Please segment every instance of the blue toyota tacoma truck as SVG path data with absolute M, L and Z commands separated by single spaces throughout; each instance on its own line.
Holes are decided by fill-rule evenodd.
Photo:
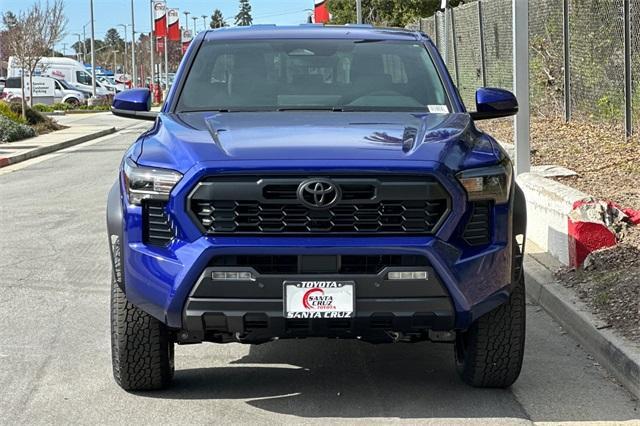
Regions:
M 525 299 L 522 258 L 526 219 L 524 197 L 514 181 L 511 161 L 494 139 L 476 128 L 474 121 L 515 115 L 519 104 L 511 93 L 499 89 L 479 88 L 473 113 L 466 109 L 434 44 L 423 33 L 361 26 L 304 26 L 294 27 L 256 26 L 202 32 L 195 38 L 181 64 L 161 112 L 150 112 L 150 92 L 143 88 L 118 93 L 111 108 L 115 115 L 154 120 L 153 126 L 127 150 L 108 200 L 107 222 L 113 270 L 111 309 L 112 358 L 115 381 L 127 391 L 168 387 L 174 373 L 174 345 L 206 342 L 259 344 L 275 340 L 314 337 L 359 339 L 372 343 L 433 341 L 451 343 L 459 374 L 467 384 L 482 387 L 508 387 L 518 378 L 522 364 L 525 336 Z

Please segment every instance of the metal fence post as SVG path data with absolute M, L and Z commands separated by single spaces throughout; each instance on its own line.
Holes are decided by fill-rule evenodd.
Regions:
M 445 64 L 449 63 L 448 62 L 448 37 L 449 31 L 448 27 L 449 25 L 449 21 L 447 13 L 447 9 L 445 7 L 444 12 L 444 39 L 442 52 L 443 54 Z
M 630 0 L 624 0 L 624 32 L 625 76 L 625 132 L 627 137 L 631 137 L 633 133 L 632 122 L 632 79 L 631 56 L 631 25 Z
M 482 82 L 483 87 L 487 86 L 486 66 L 485 57 L 485 48 L 484 29 L 482 7 L 482 1 L 477 1 L 477 11 L 479 26 L 480 55 L 481 66 Z
M 530 156 L 529 133 L 530 129 L 529 82 L 529 43 L 528 0 L 512 0 L 512 5 L 513 57 L 513 78 L 515 94 L 519 101 L 519 111 L 516 116 L 514 125 L 515 129 L 515 160 L 516 174 L 522 174 L 530 171 Z
M 438 49 L 439 49 L 440 45 L 439 26 L 439 16 L 437 12 L 434 16 L 434 24 L 435 40 L 435 44 Z
M 569 0 L 563 0 L 563 27 L 564 61 L 564 103 L 565 121 L 568 122 L 572 119 L 571 98 L 571 90 L 570 67 L 570 41 L 569 18 Z
M 458 60 L 457 49 L 456 31 L 455 26 L 454 8 L 450 9 L 451 13 L 451 17 L 450 21 L 452 38 L 453 54 L 454 67 L 456 76 L 456 84 L 459 89 L 460 85 L 460 77 Z

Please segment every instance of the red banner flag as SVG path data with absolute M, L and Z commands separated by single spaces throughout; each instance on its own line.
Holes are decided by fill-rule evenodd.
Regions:
M 314 15 L 314 23 L 328 23 L 331 18 L 327 5 L 328 0 L 315 0 Z
M 154 29 L 156 37 L 165 37 L 167 34 L 167 22 L 166 5 L 166 1 L 161 0 L 153 2 L 154 14 Z
M 192 31 L 184 29 L 182 32 L 182 53 L 185 54 L 191 42 L 193 37 L 192 35 Z
M 181 34 L 179 24 L 179 9 L 168 9 L 168 39 L 172 41 L 181 41 Z

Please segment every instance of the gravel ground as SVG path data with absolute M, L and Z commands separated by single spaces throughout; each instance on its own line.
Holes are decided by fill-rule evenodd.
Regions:
M 567 287 L 575 290 L 579 297 L 589 305 L 595 315 L 606 321 L 608 327 L 614 328 L 633 342 L 640 344 L 640 248 L 640 229 L 636 227 L 630 231 L 627 238 L 616 247 L 592 253 L 584 269 L 564 269 L 557 272 L 556 276 L 561 283 Z
M 618 128 L 605 125 L 578 121 L 566 123 L 561 119 L 547 118 L 531 118 L 531 139 L 532 161 L 533 165 L 557 165 L 566 167 L 578 173 L 577 177 L 557 178 L 561 182 L 601 199 L 614 201 L 625 207 L 640 209 L 640 190 L 637 185 L 640 180 L 640 140 L 626 140 Z M 505 119 L 484 122 L 479 126 L 502 142 L 513 143 L 513 119 Z
M 531 127 L 531 139 L 532 161 L 533 165 L 560 165 L 575 171 L 579 176 L 557 179 L 557 180 L 602 200 L 611 200 L 624 207 L 640 209 L 640 140 L 626 140 L 619 129 L 605 125 L 576 121 L 565 123 L 562 119 L 532 118 Z M 562 284 L 576 291 L 577 295 L 589 305 L 595 314 L 606 322 L 608 326 L 618 330 L 626 337 L 640 344 L 640 227 L 629 228 L 618 246 L 593 253 L 583 269 L 562 269 L 555 274 Z M 513 123 L 511 119 L 482 123 L 481 128 L 501 141 L 513 144 Z

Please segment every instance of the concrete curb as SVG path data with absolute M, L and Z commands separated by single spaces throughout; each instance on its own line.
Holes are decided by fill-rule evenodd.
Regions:
M 76 145 L 96 139 L 116 132 L 116 128 L 114 127 L 109 128 L 81 136 L 66 140 L 62 142 L 46 145 L 21 153 L 7 157 L 0 157 L 0 168 L 15 164 L 37 157 Z
M 525 276 L 527 280 L 527 293 L 530 299 L 539 305 L 579 342 L 587 351 L 623 385 L 640 400 L 640 348 L 628 341 L 616 335 L 610 330 L 601 328 L 606 325 L 594 317 L 586 306 L 568 289 L 562 286 L 555 281 L 551 272 L 538 258 L 527 255 L 525 259 Z

